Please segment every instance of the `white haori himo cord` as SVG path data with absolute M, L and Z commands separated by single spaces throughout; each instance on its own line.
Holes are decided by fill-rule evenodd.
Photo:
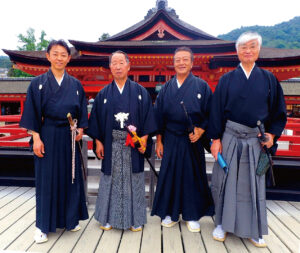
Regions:
M 76 145 L 75 147 L 76 143 L 76 136 L 78 132 L 77 127 L 77 119 L 74 119 L 73 122 L 74 124 L 70 126 L 71 128 L 71 132 L 72 148 L 72 184 L 74 183 L 75 175 L 75 153 Z

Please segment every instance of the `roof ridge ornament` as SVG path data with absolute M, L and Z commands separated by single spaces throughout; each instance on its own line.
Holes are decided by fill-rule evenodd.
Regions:
M 158 11 L 161 10 L 165 10 L 169 14 L 177 18 L 179 18 L 179 16 L 178 16 L 173 8 L 168 7 L 168 0 L 156 0 L 156 7 L 155 7 L 151 9 L 150 8 L 146 16 L 145 15 L 145 19 L 147 19 L 152 15 Z
M 156 8 L 157 10 L 164 9 L 168 10 L 169 9 L 168 6 L 168 1 L 166 0 L 157 0 L 156 3 Z

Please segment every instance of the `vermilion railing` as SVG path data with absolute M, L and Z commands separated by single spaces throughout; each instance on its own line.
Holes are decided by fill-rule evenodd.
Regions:
M 22 141 L 22 139 L 30 136 L 27 132 L 27 130 L 19 127 L 19 122 L 21 118 L 21 115 L 3 115 L 1 116 L 0 117 L 0 122 L 5 125 L 0 126 L 0 147 L 29 147 L 29 141 Z
M 279 145 L 276 155 L 279 156 L 289 156 L 300 157 L 300 119 L 298 118 L 288 118 L 288 121 L 285 127 L 284 133 L 280 138 L 278 141 Z
M 3 124 L 0 128 L 0 147 L 29 147 L 29 143 L 28 140 L 24 141 L 22 139 L 30 136 L 25 129 L 19 127 L 19 122 L 21 118 L 21 115 L 4 115 L 0 117 L 0 121 Z M 280 138 L 278 142 L 279 146 L 276 154 L 277 156 L 300 157 L 300 118 L 288 118 L 288 121 L 284 133 Z M 90 141 L 87 148 L 92 149 L 92 144 Z

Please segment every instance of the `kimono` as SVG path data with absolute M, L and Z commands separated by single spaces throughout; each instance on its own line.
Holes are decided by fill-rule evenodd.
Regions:
M 120 122 L 116 121 L 115 116 L 119 113 L 129 113 L 128 118 L 124 123 L 127 125 L 132 125 L 136 127 L 138 136 L 148 135 L 156 131 L 156 126 L 151 98 L 146 89 L 127 78 L 122 95 L 114 81 L 99 92 L 94 102 L 89 121 L 89 127 L 86 132 L 90 136 L 94 139 L 101 141 L 104 146 L 104 158 L 102 161 L 99 191 L 96 204 L 95 219 L 99 221 L 103 226 L 109 223 L 112 227 L 120 229 L 127 229 L 132 226 L 137 227 L 146 223 L 146 203 L 145 198 L 144 167 L 144 156 L 135 148 L 125 145 L 127 134 L 124 128 L 121 128 Z
M 211 97 L 212 93 L 207 83 L 190 73 L 179 89 L 178 89 L 176 76 L 163 86 L 158 95 L 155 105 L 155 113 L 158 125 L 158 131 L 162 136 L 164 151 L 151 215 L 159 215 L 162 219 L 169 215 L 174 222 L 179 219 L 180 213 L 185 221 L 199 220 L 203 215 L 213 215 L 213 202 L 207 180 L 204 147 L 199 139 L 194 145 L 190 142 L 188 130 L 188 121 L 180 101 L 183 101 L 189 116 L 194 126 L 206 129 L 208 121 L 208 115 Z
M 79 220 L 84 220 L 88 218 L 82 174 L 81 163 L 78 146 L 76 147 L 75 160 L 75 176 L 74 183 L 72 183 L 72 165 L 71 134 L 70 127 L 66 114 L 70 112 L 73 118 L 78 120 L 77 125 L 79 129 L 88 127 L 87 104 L 84 90 L 80 82 L 76 79 L 65 72 L 63 80 L 60 87 L 50 69 L 48 72 L 33 79 L 28 89 L 27 94 L 24 111 L 20 122 L 20 126 L 39 133 L 45 149 L 44 157 L 41 158 L 34 155 L 36 194 L 36 226 L 44 233 L 55 232 L 57 228 L 65 228 L 69 230 L 73 229 L 78 224 Z
M 268 233 L 266 210 L 265 175 L 261 176 L 255 174 L 261 149 L 261 145 L 257 137 L 259 132 L 256 121 L 260 120 L 264 125 L 265 131 L 275 135 L 275 142 L 280 136 L 284 128 L 286 121 L 286 111 L 283 93 L 280 85 L 274 75 L 267 71 L 260 68 L 255 65 L 248 79 L 240 65 L 236 69 L 226 74 L 221 78 L 213 95 L 208 131 L 209 138 L 222 140 L 222 154 L 229 167 L 228 175 L 215 163 L 213 169 L 211 188 L 216 208 L 216 212 L 215 225 L 221 225 L 224 230 L 235 234 L 240 237 L 257 239 Z M 274 154 L 276 148 L 276 143 L 272 148 Z M 223 190 L 221 185 L 225 183 Z M 223 179 L 227 177 L 226 183 Z

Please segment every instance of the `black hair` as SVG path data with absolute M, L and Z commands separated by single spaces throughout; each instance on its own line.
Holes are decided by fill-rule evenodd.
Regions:
M 56 45 L 59 45 L 63 47 L 67 50 L 69 56 L 70 54 L 71 56 L 71 52 L 69 47 L 65 41 L 61 39 L 59 40 L 54 40 L 50 41 L 50 42 L 47 48 L 47 53 L 49 54 L 52 47 Z
M 125 54 L 125 52 L 121 50 L 118 50 L 114 52 L 109 56 L 109 66 L 111 64 L 111 60 L 113 55 L 116 54 L 123 54 L 125 57 L 127 63 L 131 62 L 129 61 L 129 57 L 128 56 L 126 52 Z
M 184 51 L 189 52 L 191 55 L 191 60 L 193 63 L 194 57 L 194 55 L 192 51 L 189 47 L 185 46 L 183 46 L 178 48 L 177 48 L 174 53 L 174 61 L 175 59 L 175 55 L 177 52 Z

